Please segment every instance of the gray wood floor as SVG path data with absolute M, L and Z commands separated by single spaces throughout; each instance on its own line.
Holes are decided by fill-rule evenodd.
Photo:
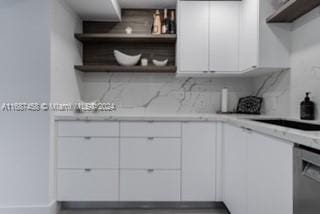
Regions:
M 102 209 L 96 210 L 76 209 L 74 210 L 67 210 L 61 211 L 61 213 L 59 214 L 228 214 L 227 210 L 221 209 L 167 209 L 120 209 L 104 210 Z

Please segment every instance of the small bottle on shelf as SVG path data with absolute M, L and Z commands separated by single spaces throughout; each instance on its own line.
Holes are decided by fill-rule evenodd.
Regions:
M 153 15 L 154 19 L 152 30 L 152 34 L 161 34 L 161 24 L 160 11 L 158 10 L 155 11 L 157 12 Z
M 169 33 L 170 25 L 170 21 L 168 17 L 168 10 L 166 9 L 164 9 L 164 17 L 162 25 L 162 34 L 167 34 Z
M 175 11 L 171 11 L 171 15 L 169 23 L 169 33 L 172 34 L 176 34 L 176 28 L 175 15 Z

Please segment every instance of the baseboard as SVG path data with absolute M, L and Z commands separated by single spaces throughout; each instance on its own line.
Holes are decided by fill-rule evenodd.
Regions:
M 61 209 L 202 209 L 221 208 L 225 208 L 225 206 L 223 202 L 65 202 L 61 203 Z
M 43 205 L 27 206 L 16 206 L 0 207 L 0 214 L 57 214 L 57 203 L 54 201 L 47 205 Z

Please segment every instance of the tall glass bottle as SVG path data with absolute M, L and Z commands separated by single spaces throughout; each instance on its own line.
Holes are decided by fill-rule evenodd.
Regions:
M 169 24 L 170 22 L 169 27 L 169 33 L 172 34 L 176 34 L 176 26 L 175 15 L 175 11 L 171 11 L 170 21 Z

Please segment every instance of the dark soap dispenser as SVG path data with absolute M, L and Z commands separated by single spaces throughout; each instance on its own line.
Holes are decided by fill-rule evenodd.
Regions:
M 315 104 L 311 101 L 309 96 L 310 94 L 310 92 L 307 92 L 304 101 L 301 102 L 300 110 L 301 112 L 301 119 L 304 120 L 314 120 L 315 118 Z

